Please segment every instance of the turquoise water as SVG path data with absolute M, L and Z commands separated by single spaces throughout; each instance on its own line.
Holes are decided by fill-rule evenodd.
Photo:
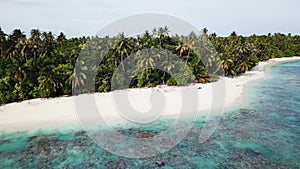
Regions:
M 277 65 L 271 68 L 269 72 L 270 78 L 258 82 L 252 85 L 246 101 L 234 111 L 225 113 L 213 135 L 203 144 L 198 143 L 199 136 L 199 132 L 205 124 L 202 120 L 198 120 L 186 138 L 171 150 L 158 156 L 144 159 L 131 159 L 114 155 L 104 150 L 98 146 L 83 132 L 72 130 L 62 132 L 52 131 L 41 131 L 37 133 L 28 133 L 24 132 L 10 133 L 0 133 L 0 168 L 117 168 L 177 168 L 181 169 L 190 168 L 203 168 L 207 169 L 214 168 L 218 169 L 233 168 L 300 168 L 300 66 L 300 62 L 293 62 Z M 141 133 L 152 136 L 164 130 L 172 120 L 161 120 L 152 125 L 141 128 L 118 128 L 125 134 L 130 136 L 137 137 Z M 165 166 L 159 167 L 154 163 L 159 160 L 164 162 Z

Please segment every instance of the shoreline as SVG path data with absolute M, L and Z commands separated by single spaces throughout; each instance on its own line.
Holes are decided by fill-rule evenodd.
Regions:
M 82 97 L 86 97 L 86 96 L 95 98 L 98 109 L 100 108 L 105 113 L 100 113 L 105 121 L 111 123 L 116 123 L 125 121 L 119 113 L 115 110 L 113 101 L 112 100 L 112 94 L 119 91 L 112 91 L 114 92 L 89 94 L 77 96 L 60 97 L 47 99 L 43 99 L 39 98 L 20 102 L 7 104 L 0 107 L 0 132 L 33 131 L 53 129 L 63 130 L 72 129 L 80 129 L 82 128 L 79 122 L 74 103 L 74 98 Z M 248 90 L 252 83 L 265 78 L 268 78 L 268 71 L 272 66 L 286 62 L 300 61 L 300 56 L 296 56 L 294 57 L 275 58 L 267 61 L 261 62 L 255 67 L 252 70 L 234 78 L 223 77 L 222 76 L 218 82 L 203 84 L 196 84 L 191 87 L 201 87 L 198 92 L 199 101 L 202 107 L 198 107 L 198 116 L 208 116 L 213 105 L 213 91 L 215 85 L 223 83 L 225 91 L 223 112 L 231 108 L 239 106 L 245 99 L 248 93 Z M 127 89 L 132 107 L 142 112 L 147 112 L 151 107 L 151 103 L 149 103 L 150 95 L 153 91 L 158 91 L 163 93 L 166 99 L 165 111 L 160 117 L 178 116 L 180 114 L 181 98 L 181 89 L 186 87 L 162 86 L 151 88 L 147 88 Z M 188 117 L 190 113 L 186 113 Z
M 237 105 L 239 105 L 243 102 L 246 101 L 245 97 L 247 97 L 249 93 L 249 90 L 253 83 L 254 83 L 263 79 L 271 78 L 270 77 L 269 72 L 268 70 L 272 68 L 272 67 L 276 65 L 285 63 L 289 62 L 293 62 L 300 61 L 300 56 L 296 56 L 292 57 L 288 57 L 276 58 L 270 59 L 266 61 L 260 62 L 250 71 L 243 74 L 240 76 L 243 77 L 249 75 L 253 77 L 254 76 L 256 77 L 245 82 L 243 86 L 243 90 L 241 94 L 237 99 L 236 101 Z M 237 78 L 240 77 L 239 75 Z

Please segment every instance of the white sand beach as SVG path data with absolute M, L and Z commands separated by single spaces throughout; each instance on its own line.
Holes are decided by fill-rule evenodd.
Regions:
M 36 99 L 15 103 L 11 103 L 0 107 L 0 131 L 8 132 L 22 130 L 34 130 L 45 129 L 53 127 L 58 128 L 69 126 L 70 127 L 80 127 L 80 125 L 74 103 L 74 98 L 79 97 L 86 97 L 86 95 L 82 95 L 80 96 L 63 97 L 46 99 Z M 218 82 L 206 84 L 196 84 L 188 87 L 197 87 L 199 105 L 197 110 L 189 110 L 200 113 L 198 115 L 207 116 L 213 105 L 222 100 L 221 106 L 223 104 L 225 109 L 236 106 L 241 102 L 243 94 L 249 83 L 267 77 L 266 70 L 271 66 L 279 63 L 300 60 L 300 57 L 291 57 L 289 58 L 278 58 L 263 62 L 260 62 L 253 70 L 234 78 L 222 77 Z M 138 111 L 145 112 L 150 109 L 150 94 L 154 91 L 162 92 L 166 101 L 164 111 L 158 117 L 176 115 L 186 112 L 181 112 L 181 87 L 160 86 L 153 88 L 131 89 L 127 90 L 132 107 Z M 125 120 L 118 112 L 115 107 L 112 95 L 116 92 L 121 92 L 119 91 L 113 91 L 115 92 L 90 94 L 89 97 L 93 96 L 103 119 L 111 123 Z M 218 83 L 224 91 L 224 99 L 215 99 L 213 93 Z

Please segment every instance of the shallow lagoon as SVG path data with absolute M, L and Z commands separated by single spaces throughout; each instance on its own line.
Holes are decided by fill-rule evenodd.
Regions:
M 193 128 L 186 138 L 170 151 L 155 157 L 143 159 L 133 159 L 117 156 L 106 151 L 98 146 L 83 132 L 72 130 L 67 130 L 60 132 L 52 130 L 35 133 L 20 132 L 12 133 L 1 133 L 0 138 L 0 168 L 158 168 L 155 162 L 159 160 L 164 162 L 165 166 L 159 168 L 224 168 L 300 168 L 300 144 L 299 146 L 300 135 L 300 62 L 291 62 L 273 66 L 268 72 L 269 78 L 252 84 L 248 92 L 248 97 L 241 106 L 224 114 L 215 132 L 205 143 L 201 144 L 198 142 L 200 129 L 206 124 L 203 119 L 198 119 Z M 162 131 L 168 127 L 172 120 L 161 120 L 150 126 L 141 128 L 128 127 L 124 128 L 118 128 L 123 134 L 134 137 L 150 137 Z M 252 111 L 242 111 L 239 109 L 246 109 Z

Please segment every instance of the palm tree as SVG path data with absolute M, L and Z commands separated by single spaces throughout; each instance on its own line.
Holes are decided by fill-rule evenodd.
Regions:
M 68 83 L 72 85 L 72 89 L 74 90 L 80 86 L 83 86 L 85 83 L 85 81 L 87 77 L 86 76 L 83 72 L 78 73 L 76 70 L 77 69 L 75 69 L 71 76 L 70 76 L 68 81 L 70 82 Z
M 166 72 L 168 72 L 170 74 L 173 68 L 175 68 L 175 64 L 171 57 L 163 57 L 165 58 L 162 63 L 162 66 L 164 70 L 162 80 L 163 78 L 163 84 L 165 84 L 165 80 Z M 162 55 L 166 56 L 167 54 L 165 52 L 167 51 L 161 51 L 164 52 Z
M 161 39 L 166 38 L 168 35 L 169 37 L 169 29 L 166 25 L 165 27 L 160 27 L 157 31 L 157 37 Z
M 62 32 L 61 31 L 58 37 L 57 36 L 57 41 L 59 45 L 61 45 L 67 40 L 65 34 Z
M 22 50 L 21 46 L 23 43 L 23 39 L 27 39 L 26 38 L 25 34 L 18 29 L 15 29 L 12 34 L 8 36 L 8 38 L 7 42 L 9 47 L 6 54 L 7 57 L 12 59 L 16 59 L 22 56 L 20 51 Z
M 169 35 L 169 29 L 166 25 L 165 27 L 161 27 L 157 30 L 156 34 L 157 32 L 157 36 L 159 40 L 159 47 L 161 48 L 162 47 L 162 43 L 163 39 L 167 38 Z
M 0 26 L 0 57 L 2 57 L 2 53 L 3 54 L 6 43 L 6 36 L 7 36 L 2 30 Z
M 237 70 L 242 73 L 246 73 L 245 72 L 250 70 L 251 68 L 255 66 L 255 65 L 258 61 L 258 60 L 255 54 L 255 46 L 252 44 L 247 44 L 245 47 L 243 46 L 238 47 L 239 59 L 237 65 Z
M 43 52 L 42 53 L 42 57 L 51 57 L 53 54 L 55 46 L 54 37 L 52 34 L 52 32 L 43 32 L 42 35 L 43 49 L 42 47 Z
M 204 35 L 207 35 L 208 31 L 208 29 L 206 27 L 202 29 L 202 31 Z
M 156 67 L 156 64 L 159 59 L 160 59 L 161 55 L 160 50 L 156 50 L 153 46 L 152 48 L 147 48 L 143 50 L 137 52 L 135 56 L 136 64 L 137 62 L 138 66 L 142 72 L 140 76 L 138 76 L 139 85 L 141 88 L 141 83 L 145 80 L 141 79 L 143 78 L 145 73 L 146 73 L 146 81 L 150 80 L 149 79 L 149 74 L 147 71 L 152 69 Z
M 55 72 L 53 67 L 51 66 L 53 68 L 48 68 L 44 69 L 39 73 L 41 74 L 37 79 L 39 84 L 38 88 L 40 92 L 41 96 L 41 97 L 45 97 L 56 96 L 59 91 L 62 86 L 63 88 L 63 83 L 61 82 L 59 77 L 58 77 L 56 72 Z
M 150 50 L 152 49 L 146 49 L 142 51 L 147 51 L 145 52 L 137 52 L 136 56 L 138 56 L 138 58 L 139 58 L 137 62 L 139 66 L 145 70 L 146 69 L 150 68 L 154 68 L 155 66 L 155 62 L 152 51 Z M 154 54 L 157 56 L 160 56 L 158 55 Z
M 237 37 L 237 34 L 234 30 L 230 35 L 230 37 Z
M 32 29 L 30 35 L 31 33 L 31 37 L 29 39 L 29 44 L 31 52 L 32 53 L 34 58 L 37 58 L 39 51 L 38 53 L 41 43 L 41 34 L 40 30 L 36 29 Z
M 185 56 L 185 61 L 186 61 L 184 69 L 186 69 L 186 67 L 188 63 L 190 56 L 190 52 L 192 48 L 192 45 L 190 44 L 188 44 L 182 42 L 178 43 L 178 44 L 175 50 L 178 52 L 180 57 Z
M 74 69 L 73 73 L 71 75 L 68 79 L 68 83 L 72 85 L 72 89 L 73 91 L 78 88 L 78 87 L 86 85 L 85 84 L 85 82 L 87 78 L 86 74 L 82 71 L 77 70 L 79 69 Z M 84 67 L 83 69 L 85 69 Z
M 235 75 L 235 72 L 233 72 L 232 67 L 233 63 L 234 63 L 232 59 L 227 56 L 223 54 L 221 54 L 221 61 L 222 67 L 225 72 L 225 76 L 234 75 Z
M 8 38 L 8 42 L 10 46 L 6 54 L 8 58 L 11 62 L 10 63 L 10 68 L 9 66 L 11 78 L 15 81 L 13 82 L 19 82 L 23 81 L 26 75 L 25 72 L 24 67 L 25 60 L 26 60 L 27 62 L 27 57 L 25 51 L 25 50 L 27 46 L 27 42 L 25 34 L 18 29 L 17 29 L 13 31 L 13 32 Z M 22 59 L 25 57 L 26 59 Z
M 143 45 L 140 47 L 145 48 L 149 48 L 153 46 L 154 46 L 153 34 L 152 37 L 149 32 L 150 31 L 146 31 L 143 36 L 138 40 L 140 40 L 140 44 Z
M 121 59 L 120 59 L 123 70 L 123 71 L 125 70 L 123 60 L 124 62 L 124 58 L 128 57 L 129 53 L 130 53 L 131 47 L 128 42 L 126 38 L 124 37 L 124 33 L 120 33 L 122 34 L 119 34 L 120 42 L 117 44 L 116 49 L 117 54 L 119 55 Z

